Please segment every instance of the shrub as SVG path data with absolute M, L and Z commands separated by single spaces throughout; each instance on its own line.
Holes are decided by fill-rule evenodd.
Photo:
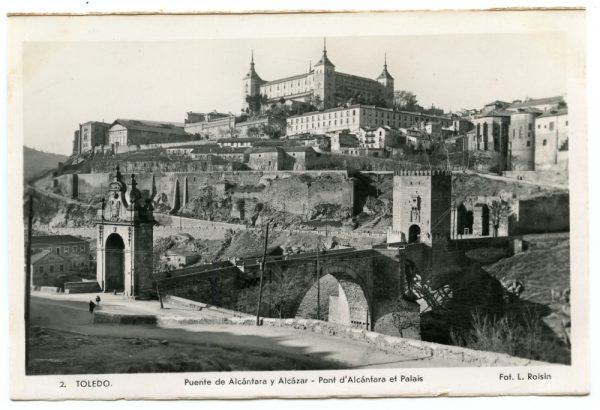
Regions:
M 561 363 L 570 363 L 570 353 L 568 349 L 557 341 L 550 338 L 544 332 L 544 323 L 536 312 L 532 309 L 525 309 L 521 311 L 512 312 L 501 316 L 490 315 L 477 311 L 472 314 L 471 323 L 471 329 L 451 329 L 451 339 L 453 344 L 471 349 L 495 352 L 537 360 Z

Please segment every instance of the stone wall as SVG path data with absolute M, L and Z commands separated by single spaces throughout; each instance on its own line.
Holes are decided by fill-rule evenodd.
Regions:
M 566 193 L 522 199 L 517 202 L 517 206 L 512 212 L 517 216 L 511 229 L 513 234 L 545 233 L 552 232 L 566 232 L 570 230 L 569 194 Z
M 233 195 L 234 199 L 244 199 L 247 203 L 244 214 L 250 217 L 257 203 L 267 204 L 274 209 L 281 210 L 297 215 L 308 215 L 319 205 L 330 205 L 339 207 L 344 217 L 351 217 L 354 206 L 354 180 L 344 171 L 325 171 L 243 172 L 179 172 L 157 173 L 135 173 L 138 187 L 146 197 L 152 197 L 166 208 L 160 211 L 179 210 L 194 198 L 206 196 L 206 189 L 210 188 L 212 196 L 218 202 Z M 76 198 L 84 202 L 104 196 L 108 185 L 112 177 L 112 173 L 92 173 L 90 174 L 65 174 L 54 178 L 55 192 L 70 198 Z M 236 214 L 229 200 L 229 209 L 220 216 L 224 219 Z M 132 174 L 123 171 L 123 180 L 128 184 Z M 230 191 L 229 188 L 234 186 L 254 188 Z
M 517 180 L 523 180 L 541 184 L 542 185 L 546 184 L 551 185 L 561 185 L 567 187 L 569 183 L 568 169 L 556 169 L 552 170 L 519 171 L 504 171 L 502 175 L 509 178 L 513 178 Z

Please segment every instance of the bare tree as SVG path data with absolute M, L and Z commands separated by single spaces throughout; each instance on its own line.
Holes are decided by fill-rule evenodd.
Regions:
M 278 272 L 272 272 L 273 276 L 271 280 L 265 287 L 263 301 L 276 311 L 279 318 L 283 318 L 284 314 L 286 313 L 290 303 L 295 297 L 298 291 L 298 285 L 287 269 L 283 269 Z
M 501 223 L 507 221 L 510 210 L 510 206 L 507 201 L 501 200 L 493 200 L 489 206 L 490 218 L 493 228 L 493 233 L 494 237 L 498 237 L 498 231 Z

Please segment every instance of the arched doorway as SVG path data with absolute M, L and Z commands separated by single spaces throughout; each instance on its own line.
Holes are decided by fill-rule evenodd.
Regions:
M 319 289 L 320 293 L 320 310 L 319 319 L 348 326 L 371 330 L 371 317 L 368 302 L 362 287 L 357 283 L 347 277 L 339 276 L 335 274 L 327 274 L 321 277 Z M 316 313 L 317 299 L 317 287 L 316 283 L 310 287 L 301 300 L 295 315 L 295 317 L 317 319 Z
M 464 205 L 465 204 L 461 204 L 457 209 L 457 225 L 456 223 L 457 231 L 457 235 L 460 236 L 465 235 L 469 235 L 473 233 L 473 225 L 474 219 L 472 211 L 468 211 Z
M 487 205 L 483 204 L 481 208 L 481 218 L 482 236 L 489 236 L 489 229 L 490 221 L 489 208 Z
M 124 242 L 120 235 L 113 233 L 107 237 L 105 248 L 105 291 L 115 291 L 120 292 L 124 291 L 124 249 L 125 247 Z
M 420 241 L 420 237 L 421 231 L 420 227 L 417 225 L 411 225 L 409 228 L 409 235 L 408 242 L 411 243 L 416 243 Z

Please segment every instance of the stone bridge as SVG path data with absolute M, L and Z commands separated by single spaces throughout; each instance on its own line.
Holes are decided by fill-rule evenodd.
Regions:
M 392 313 L 397 310 L 400 296 L 401 311 L 414 325 L 403 332 L 404 336 L 419 338 L 418 322 L 419 308 L 417 303 L 401 298 L 407 290 L 407 279 L 416 274 L 425 275 L 431 267 L 432 251 L 426 244 L 417 243 L 394 249 L 387 248 L 363 250 L 346 249 L 325 251 L 319 254 L 319 270 L 317 282 L 317 253 L 267 257 L 260 312 L 261 316 L 282 318 L 297 317 L 319 319 L 388 334 L 399 334 L 393 323 Z M 158 282 L 162 293 L 256 315 L 259 293 L 260 271 L 260 257 L 182 269 L 166 273 Z

